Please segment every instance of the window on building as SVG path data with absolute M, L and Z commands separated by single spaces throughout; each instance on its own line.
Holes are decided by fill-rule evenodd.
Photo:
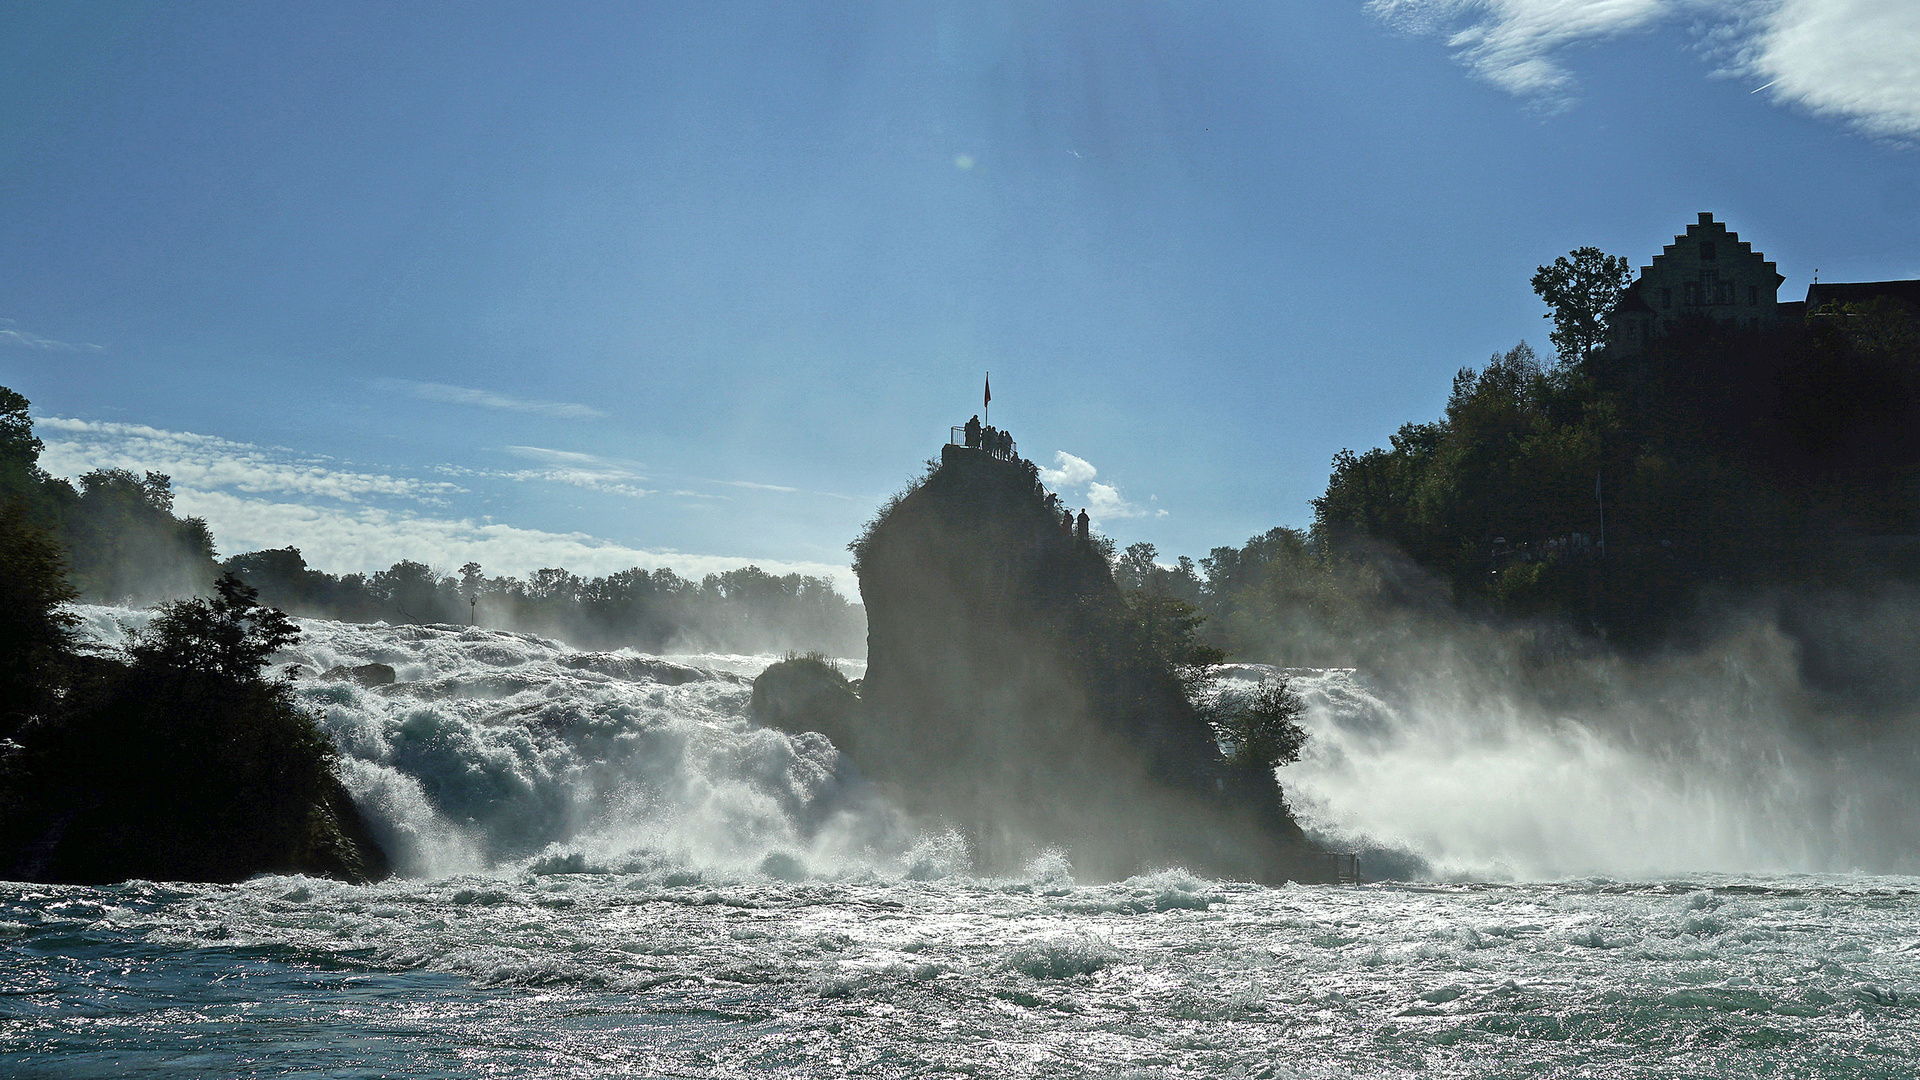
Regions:
M 1695 282 L 1685 282 L 1684 287 L 1683 303 L 1687 306 L 1694 306 L 1700 303 L 1699 290 L 1699 284 Z
M 1757 306 L 1758 302 L 1758 289 L 1757 285 L 1749 285 L 1749 306 Z
M 1670 287 L 1662 287 L 1659 291 L 1661 306 L 1663 310 L 1670 310 L 1672 306 L 1672 291 Z
M 1716 245 L 1712 242 L 1703 242 L 1700 246 L 1700 259 L 1703 261 L 1714 261 L 1716 258 Z

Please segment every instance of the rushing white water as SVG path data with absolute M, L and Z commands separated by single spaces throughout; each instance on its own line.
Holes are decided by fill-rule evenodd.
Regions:
M 1639 879 L 1690 872 L 1917 872 L 1920 859 L 1910 840 L 1920 822 L 1913 781 L 1920 772 L 1911 750 L 1815 744 L 1789 723 L 1798 693 L 1783 657 L 1761 656 L 1748 665 L 1722 666 L 1717 684 L 1665 669 L 1575 711 L 1548 711 L 1490 680 L 1440 676 L 1412 679 L 1391 694 L 1377 691 L 1362 673 L 1342 669 L 1293 671 L 1291 680 L 1309 707 L 1304 718 L 1311 735 L 1302 761 L 1281 771 L 1291 804 L 1310 827 L 1339 846 L 1379 849 L 1375 869 L 1427 867 L 1443 878 L 1530 880 L 1593 874 Z M 1417 860 L 1382 858 L 1392 851 L 1416 854 Z
M 271 876 L 233 887 L 130 882 L 105 889 L 0 883 L 0 1076 L 64 1077 L 241 1075 L 667 1077 L 844 1076 L 1187 1077 L 1783 1076 L 1828 1078 L 1919 1075 L 1920 879 L 1850 875 L 1680 873 L 1649 878 L 1274 888 L 1197 879 L 1175 867 L 1112 884 L 1077 883 L 1065 858 L 1045 854 L 1011 880 L 974 877 L 958 839 L 917 827 L 872 793 L 825 739 L 760 730 L 744 715 L 749 674 L 771 658 L 669 658 L 580 652 L 551 641 L 487 630 L 310 623 L 295 654 L 301 696 L 341 744 L 343 773 L 405 874 L 371 887 Z M 1687 862 L 1791 866 L 1805 831 L 1846 822 L 1820 782 L 1795 783 L 1790 754 L 1732 753 L 1722 728 L 1682 743 L 1609 715 L 1586 722 L 1487 707 L 1485 691 L 1386 696 L 1351 671 L 1294 672 L 1309 705 L 1309 755 L 1282 773 L 1295 803 L 1327 834 L 1399 848 L 1448 873 Z M 113 645 L 145 614 L 92 607 L 87 636 Z M 314 673 L 367 662 L 392 665 L 398 681 L 369 689 Z

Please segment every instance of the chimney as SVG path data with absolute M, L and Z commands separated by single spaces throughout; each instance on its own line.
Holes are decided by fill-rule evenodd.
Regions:
M 1713 218 L 1711 212 L 1699 212 L 1699 224 L 1705 226 L 1713 223 Z

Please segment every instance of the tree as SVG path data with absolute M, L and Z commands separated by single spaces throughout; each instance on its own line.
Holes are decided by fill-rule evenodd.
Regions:
M 33 434 L 28 399 L 11 389 L 0 387 L 0 494 L 24 495 L 36 492 L 43 475 L 36 464 L 44 444 Z
M 259 682 L 271 655 L 300 639 L 300 630 L 284 612 L 259 604 L 257 591 L 228 572 L 217 581 L 215 598 L 175 601 L 161 605 L 159 614 L 128 650 L 136 668 L 216 674 L 239 683 Z
M 1606 339 L 1606 320 L 1633 276 L 1626 258 L 1608 255 L 1590 246 L 1575 249 L 1569 256 L 1558 257 L 1551 266 L 1539 266 L 1530 284 L 1552 310 L 1547 316 L 1556 326 L 1550 337 L 1557 348 L 1561 364 L 1584 363 Z
M 1264 681 L 1251 692 L 1223 691 L 1217 695 L 1207 712 L 1216 735 L 1232 747 L 1227 759 L 1234 764 L 1247 767 L 1272 768 L 1296 762 L 1309 736 L 1297 721 L 1306 706 L 1291 688 L 1285 674 L 1281 673 L 1276 678 Z
M 66 607 L 75 594 L 67 579 L 64 557 L 55 539 L 32 521 L 24 499 L 0 497 L 0 738 L 8 737 L 26 718 L 44 712 L 54 699 L 56 676 L 71 655 L 77 618 Z

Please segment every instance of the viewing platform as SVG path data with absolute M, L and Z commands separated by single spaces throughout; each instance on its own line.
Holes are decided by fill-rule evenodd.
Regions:
M 949 446 L 978 450 L 1001 460 L 1010 461 L 1019 461 L 1016 442 L 1007 434 L 988 427 L 977 441 L 970 442 L 965 424 L 950 427 Z

